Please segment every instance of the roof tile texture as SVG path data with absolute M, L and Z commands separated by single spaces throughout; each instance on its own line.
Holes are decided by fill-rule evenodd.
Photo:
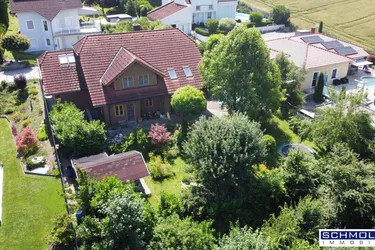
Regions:
M 156 9 L 149 12 L 148 11 L 147 17 L 151 20 L 161 20 L 183 9 L 187 7 L 187 6 L 176 4 L 176 3 L 172 1 L 172 2 L 166 4 Z

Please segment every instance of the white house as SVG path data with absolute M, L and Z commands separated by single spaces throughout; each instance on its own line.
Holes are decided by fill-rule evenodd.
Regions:
M 83 7 L 80 0 L 9 0 L 11 12 L 16 14 L 19 24 L 19 31 L 30 39 L 30 48 L 26 52 L 59 50 L 62 49 L 71 48 L 73 44 L 88 34 L 101 33 L 101 29 L 100 24 L 90 21 L 84 21 L 84 16 L 92 16 L 94 17 L 100 14 L 96 9 L 88 7 Z
M 235 18 L 238 0 L 176 0 L 172 1 L 168 0 L 162 0 L 162 6 L 149 12 L 147 16 L 151 20 L 161 20 L 163 24 L 178 28 L 187 34 L 190 34 L 192 29 L 192 24 L 198 24 L 202 22 L 204 23 L 210 19 L 215 19 L 219 20 L 222 18 Z

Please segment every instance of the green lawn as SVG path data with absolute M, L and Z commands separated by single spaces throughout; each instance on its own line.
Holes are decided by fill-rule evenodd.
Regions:
M 45 242 L 44 238 L 52 228 L 53 219 L 59 214 L 65 212 L 64 200 L 62 196 L 62 189 L 59 178 L 24 175 L 19 161 L 16 157 L 16 149 L 8 123 L 5 119 L 0 119 L 0 161 L 4 163 L 3 223 L 0 227 L 0 250 L 22 250 L 27 249 L 44 250 L 48 247 Z
M 152 194 L 149 198 L 149 202 L 153 205 L 155 206 L 160 203 L 159 202 L 159 198 L 163 192 L 171 194 L 179 194 L 181 190 L 181 182 L 186 173 L 186 166 L 187 166 L 183 159 L 179 157 L 172 162 L 172 167 L 175 173 L 175 176 L 165 179 L 161 181 L 156 181 L 151 178 L 151 176 L 146 177 L 145 180 L 150 189 Z

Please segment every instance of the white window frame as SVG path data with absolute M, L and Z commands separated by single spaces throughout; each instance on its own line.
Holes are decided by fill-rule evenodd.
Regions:
M 331 79 L 339 79 L 337 78 L 338 72 L 338 68 L 334 68 L 334 69 L 332 69 L 331 75 Z M 335 77 L 332 77 L 332 75 L 334 71 L 335 70 L 336 70 L 336 72 Z
M 134 86 L 134 80 L 132 76 L 125 76 L 127 77 L 123 77 L 122 80 L 122 87 L 125 89 L 129 88 L 133 88 Z M 129 79 L 131 79 L 131 87 L 129 84 Z M 125 79 L 126 81 L 126 86 L 125 83 Z
M 26 20 L 26 28 L 29 30 L 34 30 L 35 28 L 35 24 L 33 20 Z M 28 23 L 28 22 L 32 22 L 33 28 L 29 28 Z
M 52 46 L 52 42 L 50 38 L 45 38 L 45 44 L 47 47 L 51 47 Z M 51 41 L 50 42 L 50 43 L 48 46 L 47 40 Z
M 139 86 L 148 86 L 149 84 L 149 75 L 147 74 L 143 74 L 138 76 Z M 144 79 L 147 79 L 147 83 L 145 83 Z M 142 80 L 141 82 L 141 78 L 142 76 Z
M 30 48 L 39 48 L 39 46 L 38 39 L 34 38 L 29 38 L 30 44 Z M 35 46 L 32 46 L 32 42 L 30 41 L 35 40 Z
M 315 87 L 319 79 L 320 71 L 316 71 L 314 72 L 313 72 L 311 84 L 312 87 Z M 314 78 L 314 74 L 317 73 L 317 76 L 316 81 L 314 86 L 313 84 Z
M 172 68 L 169 68 L 171 69 L 168 69 L 168 73 L 171 80 L 179 79 L 178 78 L 176 71 Z M 175 77 L 171 75 L 171 71 L 175 76 Z
M 212 19 L 212 12 L 207 12 L 207 19 Z
M 42 21 L 42 28 L 44 32 L 49 32 L 49 30 L 48 21 L 44 19 Z M 47 26 L 47 30 L 45 30 L 44 22 L 46 22 Z
M 125 115 L 124 106 L 123 104 L 119 105 L 114 105 L 114 113 L 116 117 L 123 116 Z M 118 107 L 119 107 L 117 111 L 116 108 Z M 121 110 L 120 108 L 121 106 Z
M 152 107 L 153 105 L 153 98 L 147 98 L 149 99 L 145 99 L 145 107 Z
M 183 70 L 185 74 L 186 77 L 188 78 L 193 77 L 193 74 L 189 66 L 183 66 Z M 186 70 L 190 71 L 190 75 L 188 74 L 187 74 Z

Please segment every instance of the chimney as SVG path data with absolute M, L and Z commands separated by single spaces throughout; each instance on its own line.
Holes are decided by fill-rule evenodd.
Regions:
M 136 23 L 134 23 L 133 26 L 133 31 L 140 31 L 141 29 L 141 28 L 140 24 Z
M 311 29 L 311 33 L 314 34 L 316 33 L 316 27 L 312 27 Z

